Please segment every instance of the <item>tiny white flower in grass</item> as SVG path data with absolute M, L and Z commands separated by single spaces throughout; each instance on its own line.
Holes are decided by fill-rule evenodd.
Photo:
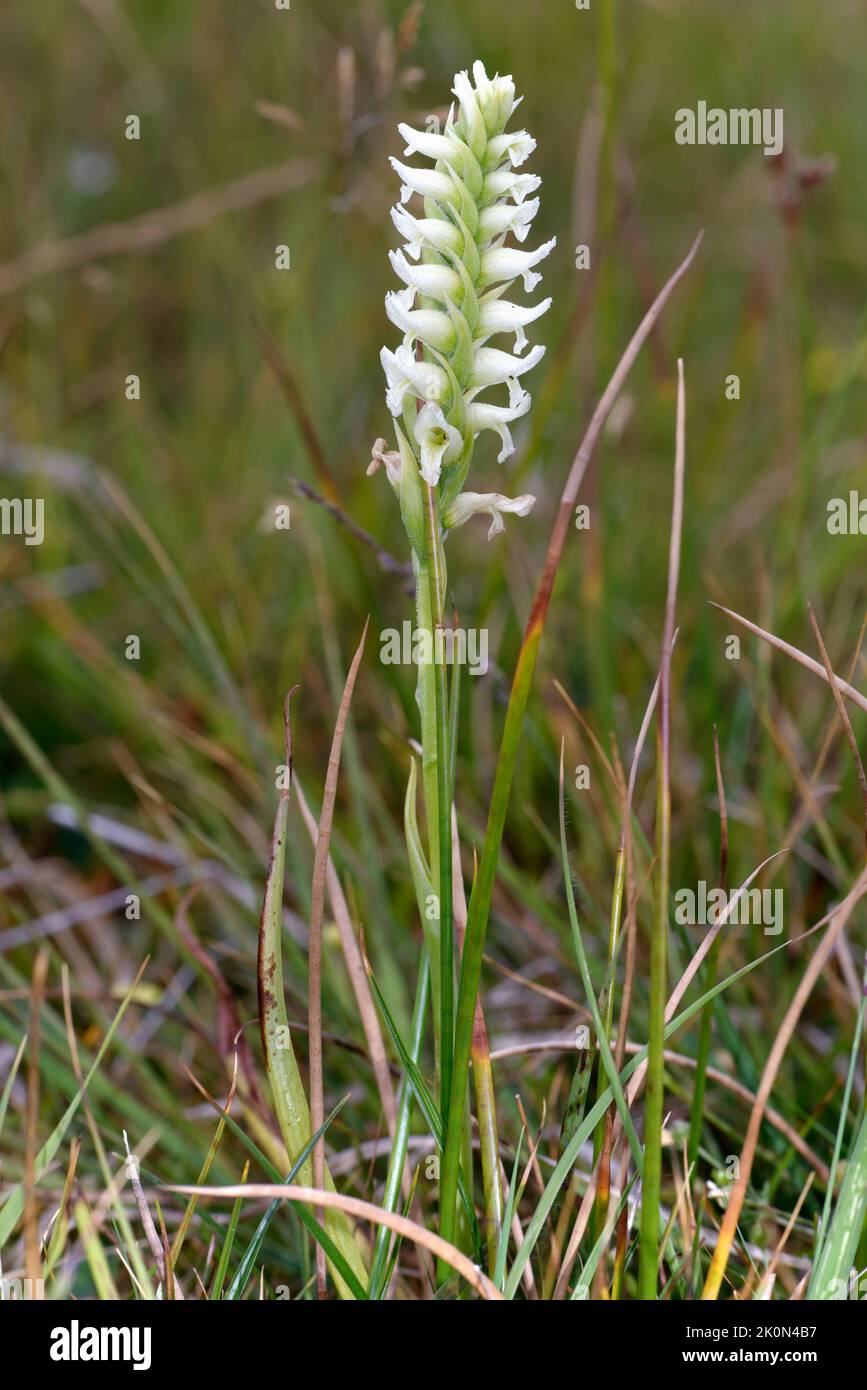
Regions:
M 430 509 L 424 493 L 425 484 L 434 490 L 435 531 L 448 530 L 479 510 L 490 513 L 492 534 L 502 529 L 502 514 L 526 515 L 534 501 L 528 496 L 511 500 L 498 494 L 464 493 L 475 442 L 483 432 L 492 431 L 500 437 L 499 462 L 515 451 L 510 426 L 530 410 L 530 396 L 518 382 L 544 356 L 544 346 L 529 347 L 525 329 L 548 310 L 550 299 L 524 306 L 503 297 L 517 280 L 532 294 L 542 277 L 535 268 L 553 250 L 554 238 L 535 249 L 522 250 L 507 241 L 525 242 L 539 207 L 537 175 L 516 171 L 532 154 L 536 143 L 528 131 L 504 129 L 518 104 L 512 77 L 489 76 L 478 61 L 471 71 L 457 73 L 453 89 L 456 99 L 441 133 L 400 124 L 406 157 L 430 161 L 417 167 L 393 156 L 391 163 L 401 180 L 401 202 L 390 214 L 404 245 L 390 253 L 392 267 L 405 287 L 386 295 L 386 314 L 405 339 L 396 350 L 382 349 L 387 404 L 396 422 L 398 453 L 389 460 L 392 485 L 400 464 L 399 494 L 403 519 L 418 559 L 426 552 Z M 515 354 L 489 344 L 490 339 L 505 333 L 514 334 Z M 476 399 L 484 390 L 506 386 L 509 402 Z M 389 465 L 382 447 L 373 459 Z
M 511 499 L 500 494 L 463 492 L 446 511 L 445 524 L 451 529 L 461 526 L 474 515 L 486 513 L 492 518 L 488 533 L 489 540 L 505 529 L 503 519 L 503 513 L 525 516 L 533 509 L 536 499 L 533 495 L 527 494 Z
M 438 484 L 443 464 L 454 460 L 460 453 L 463 443 L 461 432 L 448 423 L 440 406 L 432 402 L 427 402 L 418 413 L 415 424 L 415 435 L 420 448 L 420 472 L 425 481 L 434 487 Z

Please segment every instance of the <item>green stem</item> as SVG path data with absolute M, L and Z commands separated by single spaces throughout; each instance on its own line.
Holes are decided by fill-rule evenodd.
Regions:
M 484 948 L 487 921 L 517 751 L 544 620 L 544 614 L 540 620 L 531 620 L 518 660 L 499 753 L 483 849 L 470 900 L 464 949 L 462 956 L 456 1016 L 454 1059 L 441 1178 L 440 1207 L 441 1236 L 450 1242 L 454 1240 L 464 1105 L 471 1051 L 473 1023 Z
M 413 1093 L 409 1080 L 405 1076 L 400 1091 L 397 1121 L 388 1170 L 382 1209 L 388 1212 L 396 1212 L 400 1195 L 402 1175 L 407 1152 L 413 1103 Z M 424 1020 L 428 1005 L 430 973 L 426 953 L 422 952 L 411 1025 L 410 1054 L 415 1064 L 419 1063 L 424 1033 Z M 381 1283 L 387 1266 L 387 1258 L 392 1234 L 386 1226 L 380 1226 L 378 1230 L 369 1285 L 369 1298 L 378 1299 L 382 1293 Z
M 417 696 L 419 705 L 422 754 L 422 782 L 428 833 L 428 857 L 432 885 L 440 885 L 440 819 L 438 813 L 438 780 L 436 689 L 434 663 L 421 661 L 418 666 Z M 434 916 L 424 904 L 425 937 L 429 944 L 429 960 L 433 999 L 433 1025 L 437 1087 L 441 1090 L 441 999 L 442 989 L 440 964 L 441 904 Z M 427 561 L 420 561 L 414 551 L 413 555 L 416 584 L 417 632 L 429 634 L 428 640 L 433 650 L 434 626 L 432 614 L 430 572 Z
M 439 850 L 438 876 L 432 858 L 431 869 L 434 882 L 439 888 L 440 957 L 440 1105 L 445 1123 L 452 1078 L 454 1034 L 454 965 L 451 816 L 451 761 L 449 751 L 449 707 L 444 636 L 445 562 L 434 491 L 428 486 L 426 508 L 429 594 L 430 614 L 433 624 L 431 656 L 432 660 L 435 714 L 436 800 L 428 805 L 429 820 L 436 819 Z
M 661 1184 L 661 1137 L 664 1101 L 664 1020 L 667 986 L 667 936 L 669 880 L 670 804 L 665 762 L 667 752 L 665 731 L 660 730 L 656 848 L 658 867 L 650 960 L 650 1011 L 649 1016 L 647 1090 L 645 1106 L 645 1147 L 640 1230 L 639 1297 L 644 1300 L 656 1300 L 658 1288 L 659 1212 Z

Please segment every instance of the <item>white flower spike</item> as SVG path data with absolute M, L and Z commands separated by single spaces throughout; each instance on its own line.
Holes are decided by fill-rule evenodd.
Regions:
M 401 181 L 400 202 L 390 214 L 404 245 L 389 256 L 403 288 L 386 295 L 386 314 L 405 337 L 399 347 L 382 349 L 388 409 L 395 418 L 399 450 L 390 454 L 378 440 L 373 467 L 385 466 L 392 485 L 398 489 L 413 548 L 420 557 L 425 547 L 422 494 L 426 483 L 433 491 L 434 516 L 441 532 L 455 528 L 480 511 L 491 515 L 490 536 L 503 530 L 503 514 L 527 515 L 536 500 L 528 494 L 512 500 L 499 494 L 463 492 L 476 438 L 485 430 L 499 435 L 501 463 L 515 450 L 509 426 L 528 412 L 532 398 L 518 381 L 544 357 L 544 346 L 529 347 L 525 329 L 548 310 L 550 298 L 529 306 L 513 303 L 504 294 L 518 282 L 531 295 L 542 277 L 537 268 L 556 246 L 555 238 L 530 251 L 507 242 L 525 243 L 539 206 L 539 177 L 522 171 L 537 143 L 526 130 L 505 130 L 519 102 L 511 76 L 488 76 L 481 61 L 455 76 L 453 105 L 443 129 L 419 130 L 401 123 L 405 160 L 417 157 L 430 162 L 418 166 L 394 157 L 390 161 Z M 500 334 L 514 334 L 514 354 L 489 343 Z M 508 402 L 478 398 L 489 388 L 507 387 Z
M 536 499 L 533 495 L 527 494 L 511 499 L 496 493 L 479 494 L 465 491 L 453 503 L 447 514 L 446 524 L 453 529 L 463 524 L 472 516 L 481 513 L 488 513 L 492 519 L 488 532 L 489 540 L 504 530 L 503 513 L 510 513 L 526 517 L 535 504 Z

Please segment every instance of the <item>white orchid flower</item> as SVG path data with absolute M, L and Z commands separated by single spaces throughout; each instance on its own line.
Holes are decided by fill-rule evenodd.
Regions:
M 535 345 L 525 358 L 517 357 L 496 348 L 482 347 L 476 351 L 473 369 L 467 385 L 471 392 L 477 392 L 491 386 L 508 383 L 512 379 L 520 376 L 535 367 L 547 351 L 543 345 Z
M 526 239 L 532 222 L 539 207 L 539 198 L 534 198 L 517 205 L 507 202 L 497 203 L 480 211 L 479 224 L 480 236 L 485 241 L 492 241 L 511 233 L 522 244 Z
M 485 402 L 474 402 L 468 406 L 467 414 L 469 425 L 475 434 L 487 430 L 491 430 L 499 434 L 503 445 L 498 456 L 498 462 L 503 463 L 515 450 L 508 425 L 528 413 L 531 403 L 530 393 L 513 384 L 518 390 L 510 392 L 511 398 L 509 407 L 499 406 Z
M 448 174 L 426 168 L 416 169 L 392 157 L 390 161 L 393 167 L 402 179 L 401 202 L 408 202 L 413 193 L 439 201 L 448 203 L 453 201 L 457 195 L 457 189 L 454 181 Z
M 501 299 L 486 300 L 482 305 L 476 337 L 481 340 L 502 332 L 515 332 L 515 350 L 521 352 L 528 342 L 524 329 L 526 324 L 533 322 L 544 314 L 553 302 L 550 297 L 533 306 L 526 308 Z
M 485 206 L 504 197 L 512 197 L 516 204 L 521 204 L 541 186 L 542 179 L 536 175 L 514 173 L 508 169 L 499 169 L 485 176 L 481 198 Z
M 447 135 L 434 132 L 416 130 L 405 123 L 400 123 L 397 128 L 406 142 L 405 156 L 409 157 L 417 153 L 436 161 L 441 159 L 450 160 L 455 156 L 455 140 Z
M 536 498 L 530 494 L 525 494 L 513 499 L 494 493 L 486 493 L 462 492 L 447 511 L 444 520 L 447 528 L 454 529 L 462 525 L 474 515 L 485 513 L 491 516 L 491 524 L 488 531 L 488 540 L 504 530 L 503 514 L 508 513 L 523 516 L 529 514 L 535 504 Z
M 401 205 L 397 205 L 391 209 L 392 219 L 399 233 L 406 241 L 405 251 L 417 261 L 426 245 L 441 254 L 445 252 L 459 253 L 463 247 L 463 237 L 458 228 L 452 223 L 443 219 L 431 218 L 416 218 Z
M 458 297 L 462 287 L 460 278 L 456 272 L 443 265 L 425 264 L 417 266 L 411 266 L 402 250 L 388 252 L 394 271 L 404 283 L 420 294 L 434 298 L 442 302 Z
M 391 322 L 413 340 L 420 339 L 429 346 L 443 352 L 450 352 L 455 347 L 455 331 L 448 314 L 438 310 L 409 308 L 415 298 L 413 289 L 407 291 L 387 293 L 385 302 L 386 312 Z
M 433 402 L 427 402 L 418 413 L 414 426 L 415 437 L 420 449 L 420 471 L 424 480 L 433 488 L 438 484 L 443 464 L 451 461 L 459 456 L 463 446 L 463 439 L 460 431 L 448 423 L 440 406 Z
M 556 244 L 556 236 L 532 252 L 523 251 L 513 247 L 493 246 L 481 255 L 481 274 L 480 285 L 485 286 L 506 280 L 522 277 L 525 291 L 530 294 L 541 280 L 542 276 L 531 269 L 549 255 Z
M 384 346 L 381 352 L 381 360 L 387 379 L 387 404 L 392 416 L 401 416 L 405 396 L 407 392 L 423 400 L 436 402 L 445 398 L 448 392 L 448 380 L 444 371 L 438 365 L 418 359 L 408 345 L 403 344 L 394 352 Z
M 537 147 L 537 141 L 524 130 L 502 134 L 492 139 L 488 146 L 488 160 L 494 165 L 508 155 L 512 167 L 518 167 L 525 162 Z

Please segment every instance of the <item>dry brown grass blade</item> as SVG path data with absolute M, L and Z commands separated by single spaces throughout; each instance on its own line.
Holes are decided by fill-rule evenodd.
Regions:
M 173 1274 L 169 1253 L 156 1229 L 148 1207 L 146 1197 L 139 1176 L 136 1157 L 130 1149 L 127 1133 L 124 1129 L 123 1138 L 127 1158 L 126 1169 L 133 1192 L 146 1238 L 167 1296 L 183 1302 L 183 1295 L 179 1284 L 171 1278 Z M 169 1281 L 171 1281 L 171 1292 L 169 1292 Z
M 710 600 L 711 605 L 727 615 L 750 631 L 781 651 L 825 681 L 830 684 L 828 674 L 822 665 L 798 649 L 725 606 Z M 862 710 L 867 711 L 867 697 L 837 675 L 835 679 L 839 691 Z
M 738 1176 L 732 1186 L 702 1295 L 702 1300 L 714 1300 L 719 1293 L 745 1198 L 766 1105 L 790 1040 L 807 1000 L 854 908 L 867 889 L 867 868 L 861 873 L 847 896 L 834 912 L 829 927 L 805 971 L 779 1029 L 765 1066 L 750 1117 L 740 1158 Z
M 370 1061 L 390 1136 L 394 1136 L 397 1111 L 395 1094 L 386 1050 L 360 946 L 356 937 L 348 904 L 335 867 L 329 854 L 327 870 L 328 893 L 332 911 L 339 933 L 347 970 L 364 1032 Z M 294 784 L 296 798 L 306 827 L 315 849 L 318 835 L 317 825 L 296 776 Z
M 323 799 L 315 848 L 313 867 L 308 965 L 309 999 L 308 1011 L 311 1127 L 315 1134 L 325 1122 L 321 982 L 322 952 L 322 930 L 330 840 L 344 733 L 356 680 L 364 649 L 369 623 L 368 617 L 351 664 L 338 710 L 327 769 Z M 320 1138 L 314 1146 L 312 1155 L 314 1186 L 323 1189 L 325 1180 L 324 1140 Z M 325 1253 L 321 1245 L 317 1244 L 316 1253 L 317 1287 L 319 1299 L 326 1297 L 326 1268 Z
M 811 604 L 807 604 L 809 616 L 820 652 L 828 683 L 831 689 L 852 755 L 861 792 L 865 821 L 865 852 L 867 852 L 867 779 L 850 718 L 840 691 L 837 678 L 833 672 L 827 650 Z
M 205 190 L 178 202 L 122 222 L 99 225 L 76 237 L 44 243 L 0 265 L 0 295 L 8 295 L 45 276 L 74 269 L 121 254 L 150 250 L 178 236 L 201 227 L 226 212 L 238 211 L 286 193 L 310 180 L 316 168 L 314 161 L 293 161 L 260 169 L 233 181 Z
M 437 1258 L 445 1261 L 481 1295 L 490 1300 L 503 1301 L 503 1296 L 491 1281 L 465 1254 L 433 1232 L 396 1213 L 388 1212 L 364 1200 L 327 1190 L 291 1185 L 252 1184 L 244 1186 L 212 1187 L 197 1187 L 182 1185 L 169 1185 L 166 1190 L 184 1194 L 193 1193 L 203 1196 L 273 1200 L 282 1199 L 340 1210 L 363 1221 L 386 1226 L 400 1236 L 423 1246 Z
M 596 407 L 567 477 L 527 626 L 528 633 L 544 624 L 560 560 L 572 517 L 572 510 L 599 437 L 642 346 L 658 320 L 674 289 L 689 269 L 702 242 L 704 233 L 700 232 L 684 259 L 673 273 L 647 311 L 629 343 Z

